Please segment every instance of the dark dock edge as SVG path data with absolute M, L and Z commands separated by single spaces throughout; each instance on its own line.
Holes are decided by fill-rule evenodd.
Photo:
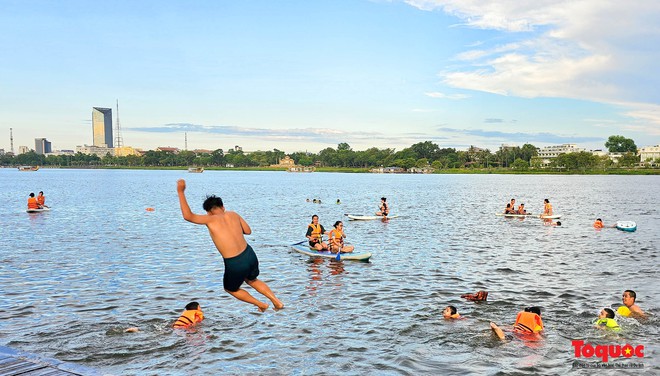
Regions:
M 70 376 L 74 375 L 81 376 L 109 376 L 110 374 L 102 372 L 98 370 L 76 364 L 68 363 L 17 350 L 4 346 L 0 346 L 0 376 L 12 376 L 16 375 L 27 376 Z

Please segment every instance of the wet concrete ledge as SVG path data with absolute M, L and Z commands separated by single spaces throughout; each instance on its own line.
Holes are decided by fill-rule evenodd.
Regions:
M 90 368 L 75 364 L 67 363 L 54 359 L 45 358 L 38 355 L 15 350 L 8 347 L 0 346 L 0 376 L 13 376 L 17 375 L 26 376 L 70 376 L 74 375 L 83 376 L 109 376 L 109 374 Z

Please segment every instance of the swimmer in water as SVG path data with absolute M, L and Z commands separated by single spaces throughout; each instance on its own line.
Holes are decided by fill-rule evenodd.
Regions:
M 449 305 L 442 311 L 443 317 L 445 319 L 458 319 L 463 318 L 457 313 L 457 309 L 453 306 Z

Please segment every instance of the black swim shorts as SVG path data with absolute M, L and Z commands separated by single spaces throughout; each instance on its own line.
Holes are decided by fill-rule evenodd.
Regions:
M 234 257 L 224 259 L 225 270 L 223 278 L 223 285 L 225 290 L 233 292 L 238 291 L 244 281 L 250 281 L 256 279 L 259 274 L 259 265 L 258 260 L 251 246 L 248 244 L 245 250 L 240 254 Z

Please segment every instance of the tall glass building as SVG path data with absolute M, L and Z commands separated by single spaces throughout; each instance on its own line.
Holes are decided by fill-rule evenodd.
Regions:
M 36 154 L 42 155 L 45 154 L 52 153 L 51 142 L 47 141 L 47 139 L 45 138 L 35 138 L 35 150 Z
M 112 117 L 112 109 L 108 108 L 93 107 L 92 115 L 93 137 L 93 145 L 101 147 L 113 148 L 113 140 Z

